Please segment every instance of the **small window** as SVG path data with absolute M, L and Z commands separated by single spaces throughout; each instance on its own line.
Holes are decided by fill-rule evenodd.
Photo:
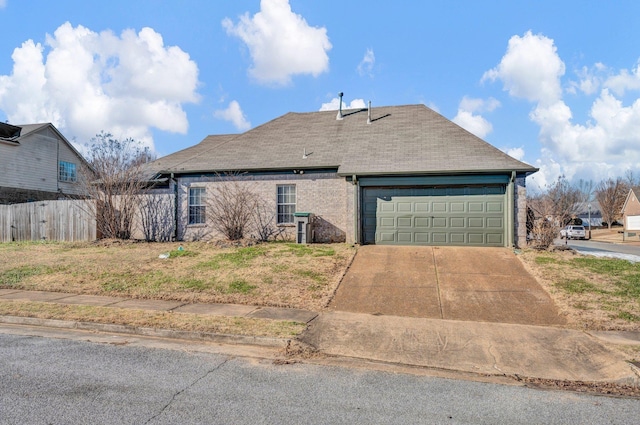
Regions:
M 294 224 L 294 215 L 296 208 L 296 189 L 295 185 L 277 185 L 277 224 Z
M 189 201 L 188 206 L 189 210 L 188 225 L 199 224 L 204 224 L 206 219 L 205 191 L 205 188 L 189 188 Z
M 76 164 L 70 162 L 60 161 L 59 164 L 59 181 L 64 182 L 76 182 L 77 180 L 76 168 Z

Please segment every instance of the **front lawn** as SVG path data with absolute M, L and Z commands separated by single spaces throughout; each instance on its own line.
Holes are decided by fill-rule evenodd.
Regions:
M 572 251 L 541 252 L 527 249 L 520 257 L 527 267 L 550 294 L 562 312 L 567 317 L 569 326 L 584 330 L 640 330 L 640 263 L 633 263 L 620 259 L 600 258 L 578 254 Z
M 299 245 L 287 243 L 268 243 L 244 247 L 222 248 L 206 243 L 138 243 L 122 241 L 99 241 L 94 243 L 20 243 L 0 244 L 0 288 L 10 288 L 151 299 L 175 300 L 193 303 L 230 303 L 321 310 L 330 299 L 356 249 L 345 244 L 330 244 Z

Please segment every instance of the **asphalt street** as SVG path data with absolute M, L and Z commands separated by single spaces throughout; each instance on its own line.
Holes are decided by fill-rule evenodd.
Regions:
M 539 390 L 522 387 L 309 364 L 274 365 L 272 361 L 251 359 L 200 351 L 186 344 L 180 351 L 122 344 L 109 344 L 27 335 L 0 329 L 0 424 L 83 424 L 88 423 L 165 424 L 227 423 L 242 424 L 344 424 L 367 423 L 406 424 L 414 423 L 475 424 L 625 424 L 636 423 L 640 413 L 638 400 Z
M 559 239 L 555 241 L 556 245 L 565 245 L 565 244 L 579 252 L 595 255 L 601 254 L 602 255 L 610 254 L 610 256 L 623 258 L 634 259 L 633 257 L 637 257 L 636 261 L 640 261 L 640 246 L 634 245 L 627 245 L 585 240 L 561 240 Z

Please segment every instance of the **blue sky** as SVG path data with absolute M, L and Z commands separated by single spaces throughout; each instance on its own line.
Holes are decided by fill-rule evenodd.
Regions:
M 164 1 L 112 0 L 108 2 L 24 0 L 0 0 L 0 119 L 14 124 L 52 121 L 68 139 L 81 146 L 102 129 L 120 137 L 136 137 L 163 155 L 191 146 L 208 135 L 242 132 L 289 112 L 306 112 L 337 107 L 337 93 L 343 91 L 347 106 L 360 107 L 370 100 L 374 106 L 423 103 L 513 156 L 542 169 L 530 179 L 530 186 L 544 186 L 562 174 L 571 179 L 600 179 L 640 169 L 640 2 L 552 1 L 364 1 L 308 0 Z

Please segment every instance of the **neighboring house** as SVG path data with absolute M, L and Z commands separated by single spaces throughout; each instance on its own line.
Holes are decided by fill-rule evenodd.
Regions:
M 623 240 L 636 240 L 640 239 L 640 187 L 635 187 L 630 189 L 622 209 L 623 221 L 624 229 Z
M 526 246 L 526 176 L 537 171 L 534 167 L 516 160 L 423 105 L 407 105 L 335 112 L 289 113 L 242 134 L 210 136 L 197 145 L 150 163 L 157 181 L 166 181 L 176 196 L 177 239 L 197 239 L 208 232 L 206 196 L 221 182 L 220 176 L 232 173 L 234 179 L 243 181 L 266 202 L 279 226 L 294 234 L 294 212 L 308 212 L 313 214 L 315 242 L 344 241 L 351 243 L 412 245 Z
M 578 214 L 577 217 L 581 219 L 585 227 L 602 227 L 602 215 L 600 206 L 598 202 L 595 200 L 591 202 L 584 205 Z M 589 204 L 591 208 L 589 212 Z
M 40 124 L 16 125 L 0 123 L 0 204 L 9 204 L 45 200 L 63 199 L 72 196 L 82 195 L 78 183 L 79 166 L 87 163 L 80 154 L 51 123 Z

